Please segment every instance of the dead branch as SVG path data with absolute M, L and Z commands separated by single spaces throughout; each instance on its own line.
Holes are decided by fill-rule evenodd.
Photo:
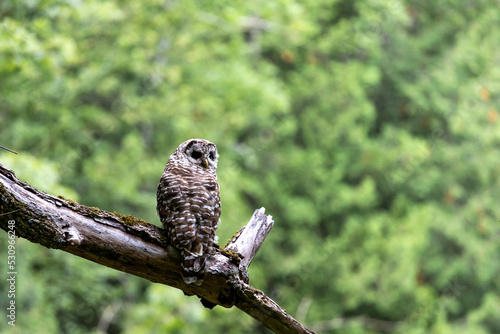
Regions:
M 263 293 L 248 284 L 247 268 L 274 224 L 272 217 L 264 215 L 264 208 L 256 210 L 249 223 L 236 234 L 225 249 L 207 259 L 207 273 L 202 286 L 186 285 L 182 278 L 178 251 L 167 243 L 160 228 L 130 215 L 126 216 L 82 205 L 70 200 L 44 193 L 17 179 L 14 173 L 0 164 L 0 228 L 8 231 L 8 221 L 15 221 L 15 234 L 46 247 L 59 249 L 111 268 L 125 272 L 159 283 L 177 288 L 189 295 L 196 295 L 210 302 L 227 308 L 235 306 L 247 313 L 277 333 L 313 333 L 298 322 L 281 307 Z

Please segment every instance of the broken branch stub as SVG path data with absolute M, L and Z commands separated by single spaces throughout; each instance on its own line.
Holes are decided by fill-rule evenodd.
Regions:
M 274 225 L 274 222 L 271 215 L 265 215 L 265 208 L 262 207 L 254 212 L 252 217 L 248 223 L 234 235 L 225 248 L 226 251 L 236 253 L 240 255 L 241 259 L 239 266 L 242 271 L 246 273 L 248 267 L 260 248 L 265 239 Z

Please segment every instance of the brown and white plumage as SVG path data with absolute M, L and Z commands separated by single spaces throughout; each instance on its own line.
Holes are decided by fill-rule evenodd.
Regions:
M 169 158 L 159 183 L 157 193 L 157 212 L 167 233 L 168 240 L 181 251 L 182 261 L 182 273 L 185 283 L 201 285 L 205 271 L 205 261 L 207 256 L 214 253 L 214 245 L 215 235 L 221 211 L 219 189 L 216 173 L 218 158 L 216 146 L 212 143 L 203 139 L 191 139 L 182 143 Z

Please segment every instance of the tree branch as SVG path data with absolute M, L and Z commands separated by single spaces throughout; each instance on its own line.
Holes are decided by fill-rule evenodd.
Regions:
M 97 263 L 159 283 L 177 288 L 189 295 L 196 295 L 213 303 L 227 308 L 235 306 L 247 313 L 277 333 L 313 333 L 298 322 L 282 308 L 262 292 L 247 284 L 248 280 L 247 268 L 274 224 L 272 217 L 264 215 L 264 209 L 256 210 L 249 223 L 238 232 L 229 243 L 226 250 L 222 250 L 207 259 L 207 271 L 202 286 L 186 285 L 182 279 L 179 254 L 176 248 L 168 244 L 160 228 L 130 215 L 126 216 L 101 210 L 97 208 L 83 206 L 71 200 L 46 194 L 18 180 L 13 172 L 0 164 L 0 228 L 8 231 L 8 222 L 14 219 L 16 235 L 49 248 L 59 249 Z

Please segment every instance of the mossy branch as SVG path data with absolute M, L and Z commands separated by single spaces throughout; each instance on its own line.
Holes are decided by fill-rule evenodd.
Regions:
M 17 179 L 14 173 L 0 164 L 0 228 L 8 231 L 8 221 L 15 220 L 15 235 L 49 248 L 59 249 L 103 265 L 147 279 L 153 282 L 167 285 L 180 289 L 188 295 L 196 295 L 211 303 L 225 307 L 236 306 L 262 323 L 276 333 L 312 333 L 262 292 L 248 285 L 248 275 L 246 270 L 273 225 L 272 217 L 264 215 L 264 209 L 256 210 L 249 223 L 233 238 L 225 249 L 207 259 L 207 273 L 202 286 L 186 285 L 182 278 L 178 251 L 165 241 L 161 228 L 130 215 L 126 216 L 82 205 L 74 201 L 44 193 Z

